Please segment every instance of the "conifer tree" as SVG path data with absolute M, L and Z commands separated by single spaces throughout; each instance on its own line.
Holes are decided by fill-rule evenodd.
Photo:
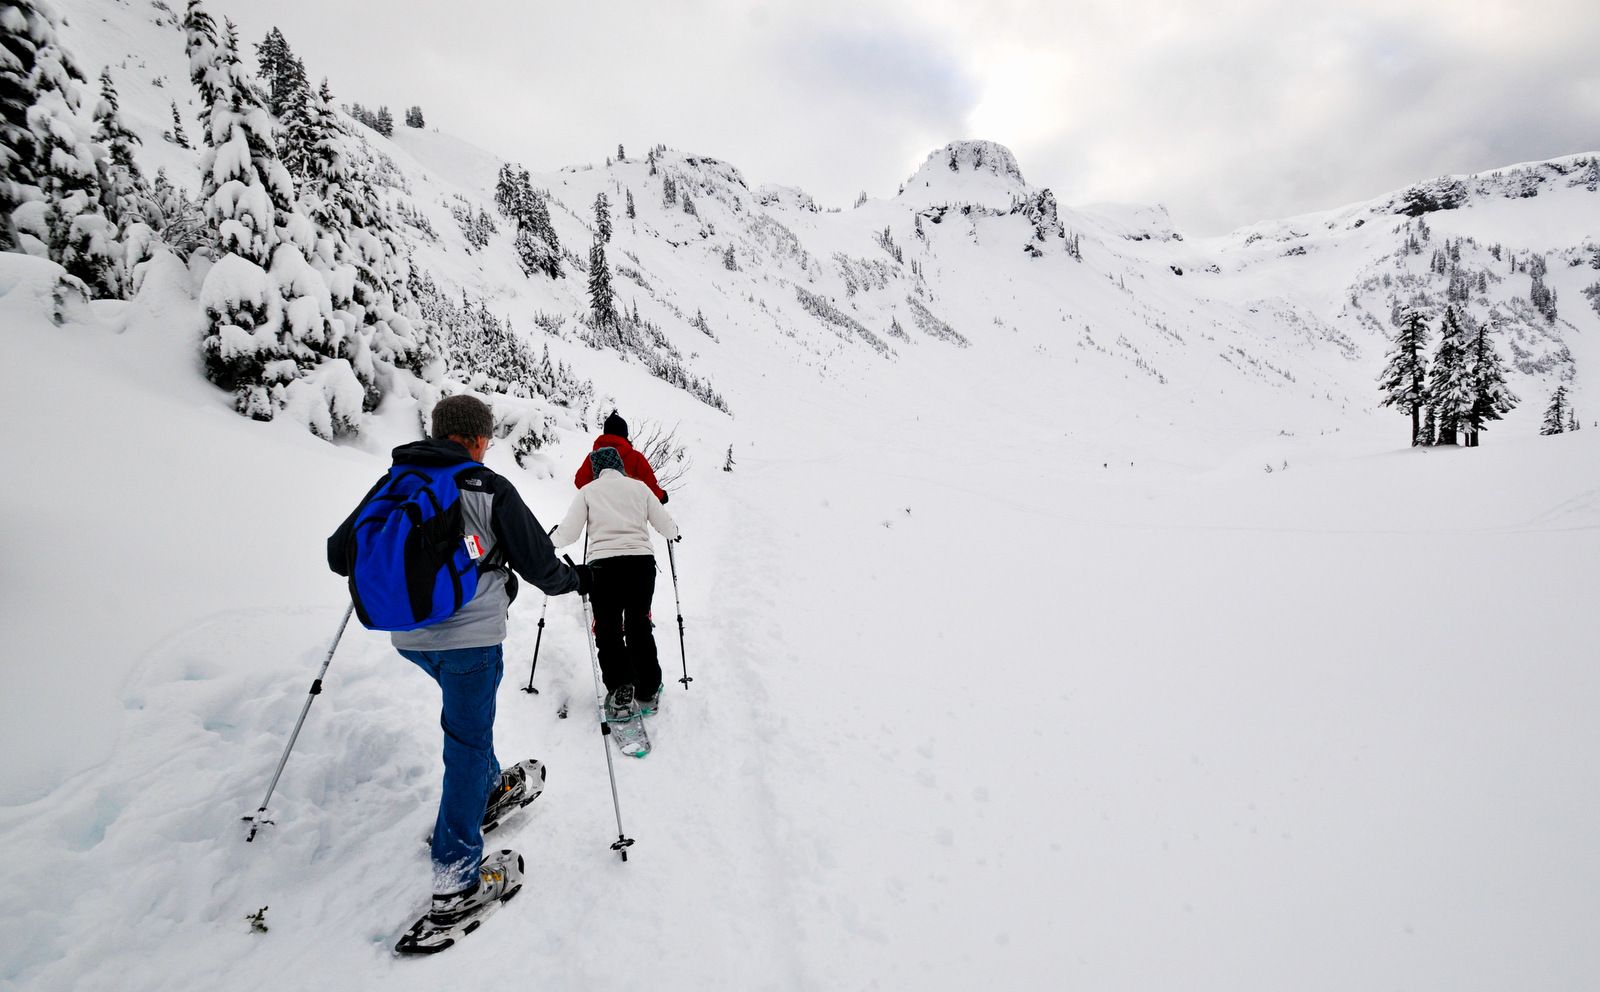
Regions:
M 619 163 L 627 160 L 626 159 L 623 144 L 619 143 L 617 147 L 616 159 Z
M 609 242 L 612 234 L 612 224 L 608 198 L 603 191 L 598 193 L 594 205 L 596 230 L 599 238 L 602 242 Z
M 141 141 L 121 121 L 118 95 L 108 68 L 100 76 L 102 96 L 94 112 L 96 124 L 95 140 L 105 149 L 106 155 L 103 206 L 108 217 L 119 230 L 132 223 L 141 223 L 152 219 L 153 207 L 143 175 L 134 157 L 134 149 Z
M 207 375 L 213 383 L 234 393 L 236 410 L 257 420 L 271 420 L 275 411 L 269 388 L 294 377 L 282 375 L 290 355 L 282 336 L 282 302 L 266 273 L 279 239 L 280 215 L 292 209 L 292 185 L 277 155 L 261 94 L 245 74 L 232 45 L 219 39 L 214 21 L 197 0 L 190 0 L 184 22 L 191 78 L 201 93 L 204 146 L 201 161 L 201 203 L 220 258 L 209 271 L 200 296 L 210 322 L 201 346 Z
M 274 116 L 282 118 L 307 84 L 303 63 L 293 54 L 282 32 L 274 26 L 262 42 L 254 46 L 257 54 L 260 77 L 266 85 L 269 110 Z
M 28 111 L 36 100 L 38 59 L 37 50 L 41 43 L 48 44 L 54 33 L 54 26 L 48 15 L 40 12 L 32 2 L 0 2 L 0 250 L 9 251 L 24 248 L 13 215 L 23 204 L 43 198 L 34 169 L 37 159 L 37 142 L 28 118 Z
M 515 223 L 520 221 L 517 211 L 519 190 L 517 173 L 509 163 L 501 165 L 498 175 L 494 197 L 497 208 Z
M 262 96 L 237 57 L 236 50 L 218 41 L 214 23 L 197 0 L 191 0 L 185 24 L 188 35 L 192 77 L 204 99 L 205 149 L 201 158 L 201 196 L 221 253 L 232 252 L 263 268 L 269 266 L 281 219 L 294 211 L 293 182 L 278 156 L 275 138 Z
M 1550 435 L 1562 433 L 1567 430 L 1570 413 L 1568 402 L 1567 391 L 1565 385 L 1559 385 L 1552 395 L 1551 401 L 1545 413 L 1540 431 L 1540 435 Z
M 178 101 L 173 100 L 173 131 L 162 131 L 162 138 L 172 142 L 182 149 L 192 149 L 193 145 L 189 143 L 189 134 L 184 134 L 184 118 L 178 114 Z
M 631 220 L 636 218 L 636 211 L 633 197 L 630 189 L 625 191 L 625 214 L 627 218 Z
M 613 326 L 617 319 L 610 275 L 603 243 L 597 238 L 591 247 L 589 254 L 589 278 L 588 283 L 591 311 L 596 327 Z
M 407 126 L 417 129 L 421 129 L 425 127 L 425 123 L 422 108 L 418 105 L 414 105 L 407 109 L 405 122 Z
M 1423 423 L 1420 444 L 1424 446 L 1431 446 L 1437 443 L 1437 417 L 1434 410 L 1430 405 Z
M 392 137 L 394 129 L 393 117 L 388 107 L 385 105 L 380 107 L 377 114 L 375 130 L 384 137 Z
M 116 227 L 103 211 L 106 149 L 96 145 L 81 116 L 85 79 L 71 55 L 60 45 L 55 14 L 49 6 L 34 2 L 0 3 L 0 167 L 0 246 L 50 258 L 83 282 L 95 297 L 120 294 L 119 246 Z
M 1465 420 L 1468 447 L 1476 447 L 1479 443 L 1479 435 L 1488 423 L 1499 420 L 1516 406 L 1518 399 L 1507 387 L 1503 362 L 1489 339 L 1490 321 L 1483 321 L 1477 327 L 1472 342 L 1469 359 L 1469 376 L 1473 400 Z
M 525 209 L 529 218 L 529 229 L 533 236 L 543 243 L 540 268 L 551 278 L 558 278 L 562 275 L 560 241 L 550 217 L 548 196 L 545 192 L 533 190 L 527 170 L 523 170 L 519 177 L 522 193 L 527 205 Z
M 725 269 L 731 271 L 737 271 L 737 262 L 734 247 L 731 242 L 725 249 L 722 255 L 722 261 Z
M 1406 307 L 1399 316 L 1399 327 L 1387 363 L 1380 376 L 1379 385 L 1383 395 L 1380 405 L 1394 407 L 1411 414 L 1411 434 L 1413 446 L 1422 444 L 1420 417 L 1421 408 L 1428 403 L 1427 368 L 1422 352 L 1427 343 L 1427 327 L 1423 316 L 1416 308 Z
M 1454 305 L 1446 308 L 1440 327 L 1440 338 L 1429 374 L 1428 399 L 1436 412 L 1438 423 L 1437 443 L 1441 445 L 1456 445 L 1458 432 L 1471 412 L 1474 398 L 1465 332 Z

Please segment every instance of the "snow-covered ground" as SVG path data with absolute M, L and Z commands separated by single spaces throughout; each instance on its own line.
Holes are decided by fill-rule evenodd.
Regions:
M 538 176 L 565 246 L 584 251 L 595 194 L 611 196 L 617 288 L 728 401 L 731 417 L 580 339 L 584 276 L 524 277 L 504 229 L 473 253 L 448 211 L 458 196 L 489 210 L 499 158 L 437 132 L 401 129 L 391 142 L 369 134 L 438 236 L 413 238 L 419 264 L 451 295 L 466 291 L 640 422 L 676 425 L 695 465 L 673 500 L 691 690 L 671 682 L 650 758 L 617 768 L 631 861 L 620 864 L 578 602 L 552 601 L 533 695 L 524 694 L 542 597 L 531 590 L 514 606 L 497 737 L 502 761 L 538 756 L 550 767 L 547 793 L 490 839 L 527 857 L 527 889 L 464 945 L 434 960 L 394 960 L 388 948 L 427 896 L 426 845 L 441 776 L 435 688 L 376 634 L 347 633 L 272 804 L 276 822 L 249 845 L 239 817 L 254 811 L 348 599 L 323 564 L 323 540 L 416 428 L 416 404 L 392 395 L 356 439 L 326 444 L 292 421 L 245 421 L 199 372 L 196 274 L 161 259 L 134 301 L 71 305 L 52 323 L 54 269 L 41 261 L 0 255 L 0 404 L 13 468 L 0 492 L 0 628 L 8 632 L 0 734 L 0 990 L 457 988 L 526 981 L 548 989 L 877 989 L 1045 986 L 1097 989 L 1587 989 L 1600 969 L 1599 728 L 1589 712 L 1600 688 L 1600 430 L 1536 436 L 1550 388 L 1565 382 L 1586 412 L 1600 318 L 1583 297 L 1600 198 L 1549 164 L 1538 197 L 1503 197 L 1491 176 L 1461 209 L 1431 213 L 1425 251 L 1400 252 L 1413 229 L 1388 198 L 1187 242 L 1158 207 L 1060 207 L 1062 233 L 1082 236 L 1082 261 L 1010 202 L 1044 202 L 1001 146 L 967 141 L 933 153 L 900 194 L 830 213 L 704 156 L 668 150 L 658 160 L 699 205 L 685 215 L 641 157 Z M 1530 280 L 1489 246 L 1548 258 L 1561 320 L 1517 312 L 1519 408 L 1475 449 L 1405 448 L 1406 417 L 1375 408 L 1390 305 L 1410 292 L 1444 293 L 1430 253 L 1456 238 L 1465 267 L 1494 276 L 1472 308 L 1512 307 Z M 194 157 L 158 139 L 176 99 L 196 133 L 180 38 L 153 7 L 61 0 L 89 75 L 112 63 L 148 163 L 192 186 Z M 588 435 L 568 428 L 520 468 L 502 444 L 487 456 L 547 524 L 565 510 Z M 664 668 L 679 670 L 671 584 L 664 572 L 655 603 Z M 265 906 L 265 934 L 243 918 Z
M 433 988 L 535 976 L 543 988 L 604 988 L 646 973 L 655 988 L 950 988 L 1044 983 L 1099 988 L 1581 988 L 1600 962 L 1595 747 L 1596 556 L 1600 554 L 1600 432 L 1506 439 L 1476 450 L 1396 450 L 1389 416 L 1357 440 L 1284 442 L 1282 467 L 1184 468 L 1186 441 L 1126 443 L 1111 461 L 1064 437 L 1044 369 L 1021 368 L 1004 403 L 983 384 L 949 387 L 928 404 L 914 381 L 788 381 L 742 412 L 734 472 L 702 467 L 672 506 L 688 533 L 679 554 L 692 690 L 673 686 L 650 759 L 618 768 L 632 861 L 618 863 L 577 603 L 553 602 L 533 697 L 522 693 L 540 599 L 516 605 L 498 732 L 502 758 L 540 757 L 551 766 L 548 792 L 493 839 L 528 857 L 528 888 L 464 947 L 432 961 L 394 961 L 390 939 L 427 892 L 426 847 L 439 773 L 434 689 L 375 634 L 347 634 L 274 802 L 277 824 L 246 846 L 239 817 L 253 810 L 339 617 L 342 588 L 320 568 L 320 542 L 382 464 L 372 451 L 328 446 L 292 427 L 244 422 L 178 360 L 182 339 L 148 318 L 117 334 L 86 316 L 59 329 L 6 312 L 5 367 L 75 369 L 73 388 L 36 374 L 14 378 L 6 402 L 17 462 L 50 470 L 5 494 L 8 547 L 50 546 L 8 577 L 10 803 L 2 812 L 5 988 Z M 571 484 L 520 470 L 490 453 L 544 519 L 563 510 Z M 656 599 L 664 657 L 678 668 L 667 582 Z M 252 934 L 243 917 L 264 905 L 270 933 Z M 167 371 L 141 383 L 121 371 L 142 362 Z M 33 709 L 67 725 L 17 723 Z M 576 462 L 579 438 L 553 461 Z

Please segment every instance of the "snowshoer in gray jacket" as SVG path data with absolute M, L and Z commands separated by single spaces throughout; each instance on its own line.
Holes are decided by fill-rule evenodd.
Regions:
M 587 566 L 570 567 L 557 559 L 551 542 L 510 481 L 480 464 L 457 474 L 464 536 L 474 536 L 483 553 L 475 596 L 441 623 L 391 634 L 394 647 L 438 683 L 442 696 L 444 781 L 431 843 L 435 893 L 430 918 L 440 926 L 455 924 L 501 899 L 520 876 L 521 857 L 511 850 L 483 856 L 482 830 L 539 793 L 545 772 L 539 762 L 528 759 L 502 772 L 493 747 L 496 690 L 501 680 L 507 609 L 516 595 L 517 573 L 549 595 L 588 591 L 590 576 Z M 442 466 L 482 461 L 494 432 L 490 407 L 469 394 L 443 398 L 432 411 L 431 438 L 397 447 L 392 454 L 396 465 Z M 355 525 L 360 505 L 327 540 L 328 565 L 336 574 L 349 575 L 355 556 Z M 381 479 L 361 505 L 384 484 Z

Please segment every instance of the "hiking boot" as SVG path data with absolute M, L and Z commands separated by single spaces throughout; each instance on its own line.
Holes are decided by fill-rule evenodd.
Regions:
M 641 715 L 653 715 L 661 709 L 663 685 L 658 684 L 654 691 L 647 695 L 641 695 L 637 697 L 637 701 Z
M 630 684 L 623 684 L 610 693 L 605 701 L 605 709 L 606 719 L 611 722 L 620 722 L 632 719 L 640 713 L 634 698 L 634 687 Z
M 516 894 L 521 889 L 523 872 L 523 859 L 516 851 L 501 850 L 486 855 L 479 864 L 477 882 L 469 888 L 452 894 L 434 894 L 429 914 L 429 922 L 436 926 L 450 926 Z
M 482 830 L 486 833 L 498 826 L 500 821 L 512 812 L 528 804 L 542 792 L 546 774 L 545 768 L 540 760 L 528 759 L 502 772 L 500 781 L 490 793 L 482 823 Z

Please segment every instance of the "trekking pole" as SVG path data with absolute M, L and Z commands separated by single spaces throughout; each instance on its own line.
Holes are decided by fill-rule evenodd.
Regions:
M 312 684 L 295 726 L 274 773 L 265 796 L 255 815 L 240 818 L 252 824 L 245 840 L 252 842 L 260 826 L 275 822 L 265 818 L 270 800 L 315 697 L 321 693 L 323 680 L 339 643 L 353 613 L 354 606 L 353 601 L 346 611 L 333 641 L 329 648 L 317 677 Z
M 522 691 L 532 694 L 538 694 L 538 690 L 533 685 L 534 674 L 536 670 L 538 656 L 542 639 L 542 635 L 546 622 L 546 614 L 548 609 L 549 597 L 547 593 L 541 611 L 536 638 L 536 643 L 531 666 L 528 684 Z
M 602 738 L 602 746 L 605 754 L 618 830 L 618 839 L 609 846 L 619 853 L 622 861 L 626 862 L 628 858 L 627 848 L 634 844 L 634 840 L 625 836 L 620 811 L 620 804 L 614 772 L 613 760 L 608 739 L 611 733 L 610 725 L 605 716 L 605 696 L 601 680 L 589 606 L 589 596 L 585 594 L 580 597 L 583 605 L 584 620 L 596 693 L 597 710 Z M 566 557 L 568 564 L 572 564 L 570 557 Z
M 679 681 L 687 691 L 693 679 L 687 675 L 686 664 L 686 655 L 684 645 L 684 622 L 681 607 L 673 546 L 676 542 L 668 541 L 669 562 L 673 582 L 675 601 L 677 608 L 677 620 L 680 639 L 680 658 L 683 668 L 683 676 Z
M 543 603 L 536 638 L 536 644 L 531 666 L 528 684 L 522 691 L 532 694 L 538 694 L 538 690 L 533 685 L 534 674 L 536 670 L 537 662 L 543 631 L 545 626 L 549 600 L 550 595 L 546 594 Z M 556 528 L 552 526 L 546 534 L 553 534 Z M 565 715 L 564 710 L 561 715 Z

